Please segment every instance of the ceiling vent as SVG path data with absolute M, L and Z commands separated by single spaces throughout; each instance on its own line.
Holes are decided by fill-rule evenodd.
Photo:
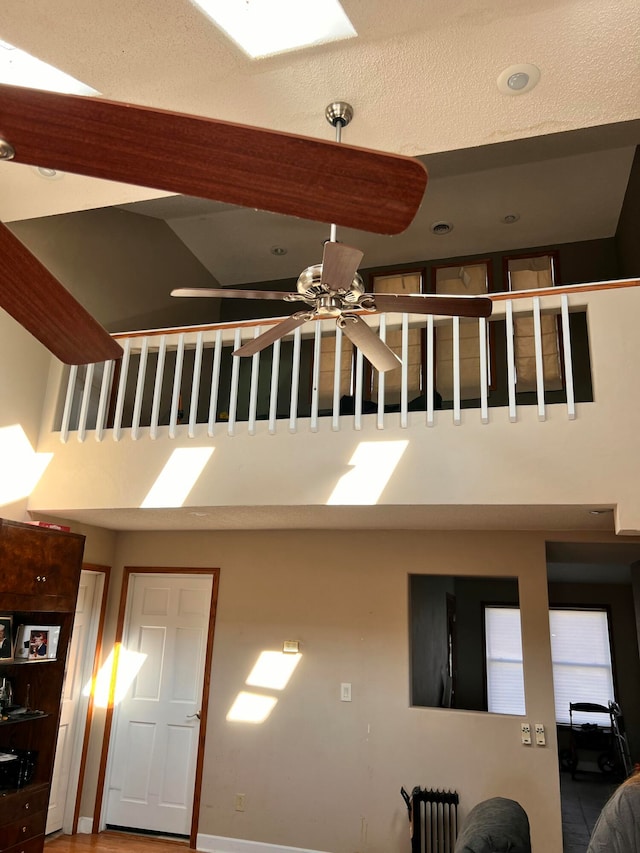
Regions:
M 431 230 L 433 234 L 438 235 L 444 235 L 450 233 L 453 229 L 453 224 L 443 221 L 439 221 L 431 224 Z

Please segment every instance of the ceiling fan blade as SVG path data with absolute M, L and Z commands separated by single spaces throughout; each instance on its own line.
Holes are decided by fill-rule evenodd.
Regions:
M 350 339 L 352 343 L 360 349 L 364 355 L 379 372 L 384 372 L 398 367 L 402 364 L 400 359 L 358 315 L 348 314 L 343 314 L 339 321 L 341 327 L 345 335 Z
M 355 248 L 340 243 L 328 241 L 324 246 L 322 265 L 322 282 L 328 284 L 333 291 L 349 290 L 363 256 L 363 252 Z
M 0 135 L 15 150 L 15 161 L 234 204 L 385 234 L 396 234 L 408 228 L 420 205 L 427 182 L 427 172 L 417 159 L 218 120 L 92 98 L 0 85 Z
M 241 357 L 251 356 L 267 347 L 290 332 L 307 322 L 312 316 L 311 312 L 299 312 L 292 315 L 288 318 L 273 326 L 257 337 L 251 340 L 233 352 L 232 355 Z
M 371 298 L 375 304 L 375 309 L 380 311 L 427 314 L 476 318 L 481 317 L 489 317 L 492 310 L 492 300 L 486 297 L 431 295 L 416 294 L 412 295 L 398 294 L 365 294 L 366 298 Z
M 288 293 L 279 291 L 233 290 L 225 288 L 178 288 L 171 291 L 171 296 L 176 297 L 195 297 L 218 298 L 237 298 L 260 299 L 287 301 Z
M 67 364 L 85 364 L 117 359 L 122 356 L 122 348 L 108 333 L 18 239 L 12 233 L 4 224 L 0 223 L 0 306 L 9 313 L 61 361 Z

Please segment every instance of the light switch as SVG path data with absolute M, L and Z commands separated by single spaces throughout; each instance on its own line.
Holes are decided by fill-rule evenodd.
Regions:
M 534 724 L 535 735 L 535 739 L 536 745 L 541 746 L 546 745 L 546 740 L 544 726 L 543 724 Z
M 351 683 L 341 683 L 340 693 L 340 697 L 341 701 L 346 702 L 351 702 L 352 697 L 351 694 Z
M 522 744 L 527 745 L 531 745 L 532 741 L 530 723 L 521 723 L 521 740 Z

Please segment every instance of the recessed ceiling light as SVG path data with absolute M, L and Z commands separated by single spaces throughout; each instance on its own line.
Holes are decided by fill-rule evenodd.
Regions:
M 47 180 L 59 180 L 63 178 L 65 173 L 56 170 L 48 167 L 39 166 L 33 167 L 35 172 L 41 177 Z
M 97 91 L 60 70 L 40 60 L 4 41 L 0 40 L 0 83 L 27 87 L 69 94 L 98 95 Z
M 431 231 L 436 235 L 440 236 L 445 235 L 449 233 L 453 230 L 453 226 L 451 223 L 444 221 L 436 221 L 431 226 Z
M 275 255 L 276 256 L 282 256 L 287 254 L 287 248 L 280 246 L 273 246 L 270 250 L 271 254 Z
M 509 95 L 519 95 L 524 94 L 534 88 L 540 80 L 540 71 L 537 66 L 530 64 L 521 64 L 511 66 L 504 70 L 499 76 L 497 80 L 497 85 L 500 92 Z
M 306 47 L 354 37 L 357 33 L 337 0 L 268 0 L 192 0 L 251 58 L 260 58 Z
M 511 213 L 504 216 L 502 220 L 504 224 L 512 224 L 516 222 L 520 219 L 520 215 L 516 213 Z
M 602 515 L 613 512 L 614 511 L 610 508 L 605 508 L 601 509 L 594 509 L 589 511 L 589 514 L 596 516 Z

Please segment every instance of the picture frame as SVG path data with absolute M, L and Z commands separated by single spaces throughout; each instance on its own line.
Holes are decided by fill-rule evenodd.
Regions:
M 0 614 L 0 662 L 4 663 L 13 661 L 14 657 L 14 645 L 13 622 L 13 616 L 9 614 Z
M 20 625 L 17 630 L 14 656 L 16 661 L 39 662 L 56 659 L 60 630 L 60 626 L 50 625 Z

